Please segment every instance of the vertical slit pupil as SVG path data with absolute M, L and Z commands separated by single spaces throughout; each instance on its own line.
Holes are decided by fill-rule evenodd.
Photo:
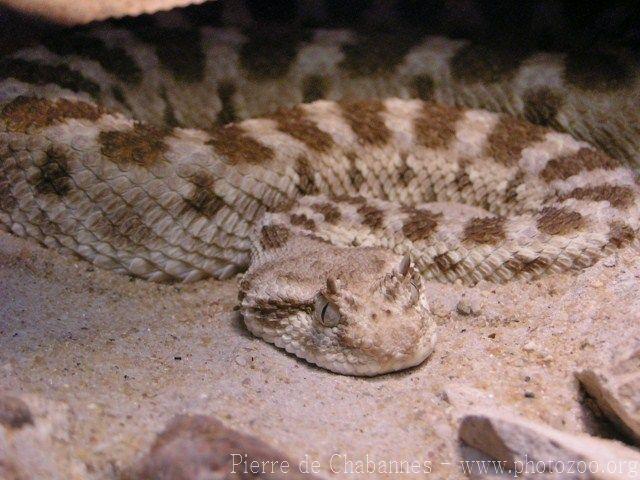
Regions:
M 322 309 L 321 313 L 321 317 L 324 321 L 325 314 L 329 304 L 327 302 Z

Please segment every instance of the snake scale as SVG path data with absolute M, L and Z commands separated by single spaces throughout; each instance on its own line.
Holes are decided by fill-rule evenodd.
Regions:
M 98 24 L 45 38 L 0 59 L 0 227 L 51 248 L 79 256 L 103 268 L 153 281 L 193 281 L 211 276 L 222 279 L 246 270 L 240 285 L 239 308 L 250 332 L 324 368 L 344 374 L 375 375 L 420 364 L 435 345 L 435 325 L 423 295 L 428 281 L 506 282 L 588 267 L 615 249 L 636 245 L 640 221 L 639 180 L 633 167 L 640 163 L 638 121 L 638 65 L 622 51 L 602 49 L 584 57 L 547 53 L 509 55 L 464 41 L 444 38 L 371 35 L 331 29 L 256 37 L 233 28 L 127 28 L 122 25 Z M 461 214 L 451 215 L 447 205 L 465 204 Z

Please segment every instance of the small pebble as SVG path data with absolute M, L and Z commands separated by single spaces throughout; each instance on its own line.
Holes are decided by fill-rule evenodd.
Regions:
M 235 359 L 236 364 L 242 367 L 246 366 L 247 365 L 247 361 L 244 357 L 240 356 L 236 356 Z
M 615 267 L 617 264 L 617 256 L 615 255 L 610 255 L 610 256 L 604 259 L 603 261 L 603 265 L 606 267 Z
M 527 391 L 524 393 L 524 397 L 527 398 L 535 398 L 535 394 L 533 392 Z
M 473 299 L 461 298 L 458 303 L 456 307 L 457 312 L 463 315 L 478 315 L 480 312 L 480 307 L 478 299 Z
M 458 303 L 456 307 L 457 312 L 464 315 L 469 315 L 471 312 L 471 307 L 469 303 L 466 299 L 461 299 Z
M 25 402 L 19 398 L 9 395 L 0 395 L 0 425 L 15 429 L 19 429 L 28 424 L 33 425 L 34 422 L 31 411 Z

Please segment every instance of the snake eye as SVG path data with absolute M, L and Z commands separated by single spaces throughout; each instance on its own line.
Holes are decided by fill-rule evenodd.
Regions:
M 337 308 L 322 295 L 318 295 L 315 304 L 315 315 L 317 320 L 325 327 L 334 327 L 340 322 L 341 316 Z

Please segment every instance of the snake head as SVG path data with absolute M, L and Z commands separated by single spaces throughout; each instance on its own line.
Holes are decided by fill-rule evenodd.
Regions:
M 252 266 L 245 276 L 240 309 L 247 327 L 254 334 L 320 367 L 342 374 L 372 376 L 415 366 L 427 358 L 432 351 L 435 341 L 435 324 L 430 314 L 425 297 L 422 277 L 409 257 L 402 257 L 385 249 L 358 247 L 338 247 L 306 239 L 281 256 L 277 255 L 268 262 Z

